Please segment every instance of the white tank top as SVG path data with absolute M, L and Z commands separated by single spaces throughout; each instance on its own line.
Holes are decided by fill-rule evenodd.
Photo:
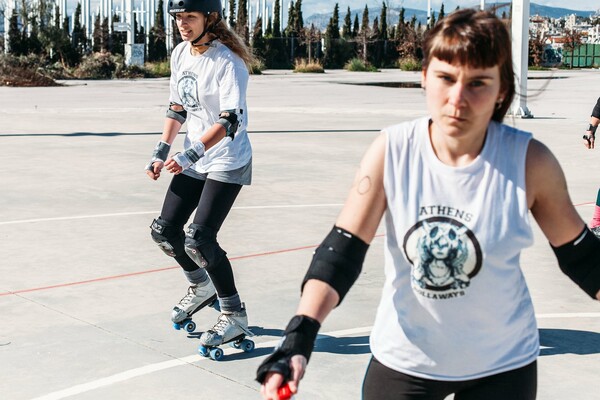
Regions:
M 370 342 L 373 355 L 387 367 L 413 376 L 448 381 L 474 379 L 521 367 L 535 361 L 539 352 L 539 337 L 532 303 L 519 263 L 521 250 L 533 243 L 525 187 L 525 158 L 531 134 L 494 122 L 489 125 L 486 140 L 480 155 L 469 166 L 453 167 L 443 164 L 435 155 L 428 136 L 428 117 L 386 128 L 387 144 L 384 177 L 384 187 L 387 201 L 385 255 L 385 282 Z

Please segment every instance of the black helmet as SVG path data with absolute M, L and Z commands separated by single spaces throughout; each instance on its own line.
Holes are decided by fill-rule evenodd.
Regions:
M 186 12 L 199 12 L 203 13 L 207 15 L 213 12 L 217 12 L 221 18 L 222 16 L 222 6 L 220 0 L 169 0 L 168 5 L 168 13 L 175 17 L 175 13 Z

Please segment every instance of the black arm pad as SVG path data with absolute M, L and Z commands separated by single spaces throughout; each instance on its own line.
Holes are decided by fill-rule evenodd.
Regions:
M 339 295 L 339 305 L 360 274 L 367 250 L 369 245 L 354 235 L 336 226 L 335 226 L 316 250 L 313 256 L 312 261 L 302 283 L 302 291 L 306 282 L 310 279 L 316 279 L 328 283 Z
M 235 110 L 225 110 L 220 112 L 219 117 L 218 123 L 222 125 L 226 130 L 226 136 L 230 137 L 233 141 L 239 125 L 239 119 L 238 115 Z M 243 110 L 239 110 L 240 115 L 243 115 Z
M 177 103 L 171 103 L 167 111 L 166 116 L 167 117 L 176 120 L 182 124 L 186 122 L 187 116 L 187 111 L 184 109 L 180 111 L 177 111 L 172 108 Z
M 600 98 L 598 98 L 597 102 L 594 107 L 591 116 L 600 119 Z
M 595 299 L 597 294 L 600 289 L 600 240 L 586 227 L 577 238 L 570 242 L 558 247 L 552 246 L 558 260 L 561 270 L 590 296 Z

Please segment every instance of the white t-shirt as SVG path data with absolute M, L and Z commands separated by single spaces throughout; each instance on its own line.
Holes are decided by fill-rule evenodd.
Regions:
M 243 167 L 251 160 L 252 150 L 247 133 L 248 112 L 246 102 L 246 94 L 249 78 L 249 74 L 244 61 L 226 46 L 217 40 L 200 56 L 192 56 L 190 42 L 182 42 L 174 48 L 171 58 L 170 102 L 182 105 L 187 112 L 187 132 L 184 143 L 184 148 L 188 148 L 191 142 L 198 141 L 208 128 L 214 125 L 219 118 L 219 112 L 226 110 L 236 110 L 239 118 L 239 126 L 234 138 L 225 137 L 218 143 L 206 151 L 205 155 L 184 173 L 196 171 L 202 173 L 217 171 L 229 171 Z
M 522 367 L 534 361 L 539 353 L 539 340 L 533 306 L 519 263 L 521 250 L 533 243 L 525 186 L 525 161 L 531 134 L 494 122 L 489 125 L 484 146 L 479 156 L 468 166 L 452 167 L 441 162 L 434 153 L 428 134 L 428 117 L 386 128 L 387 144 L 384 172 L 384 188 L 387 202 L 385 256 L 385 282 L 370 342 L 373 354 L 381 363 L 394 370 L 424 378 L 449 381 L 475 379 Z

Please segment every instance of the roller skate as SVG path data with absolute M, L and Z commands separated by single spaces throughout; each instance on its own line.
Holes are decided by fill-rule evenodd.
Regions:
M 177 330 L 183 329 L 188 332 L 193 332 L 196 328 L 196 324 L 192 320 L 192 315 L 206 306 L 211 306 L 218 310 L 218 301 L 216 291 L 210 279 L 207 283 L 202 286 L 196 285 L 191 285 L 188 289 L 187 293 L 172 310 L 171 319 L 173 322 L 173 327 Z
M 233 347 L 237 349 L 241 349 L 245 352 L 249 352 L 253 350 L 255 346 L 254 341 L 245 338 L 248 336 L 255 336 L 248 328 L 247 312 L 242 304 L 242 310 L 237 312 L 227 311 L 223 311 L 219 317 L 217 323 L 210 329 L 202 334 L 200 338 L 200 345 L 198 349 L 199 354 L 205 357 L 209 357 L 216 361 L 220 360 L 223 356 L 223 351 L 219 346 L 228 343 Z

